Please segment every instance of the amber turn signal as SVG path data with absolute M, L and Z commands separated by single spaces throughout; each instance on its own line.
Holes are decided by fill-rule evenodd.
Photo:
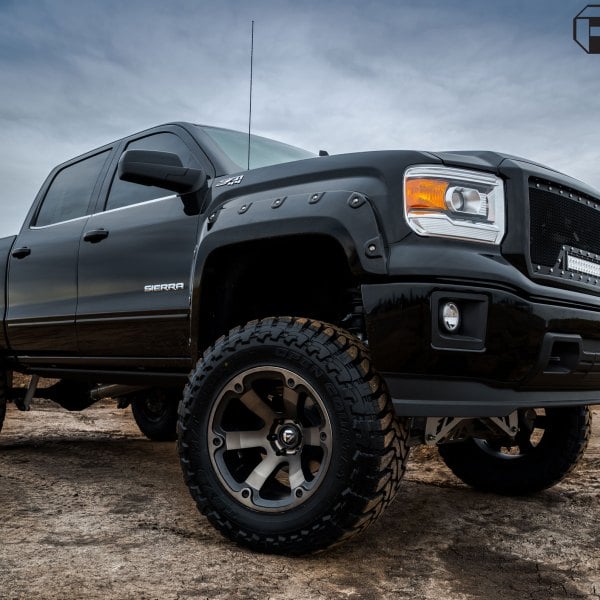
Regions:
M 445 195 L 449 185 L 448 182 L 434 179 L 415 178 L 406 180 L 406 194 L 405 203 L 408 211 L 416 209 L 426 210 L 430 209 L 447 210 Z

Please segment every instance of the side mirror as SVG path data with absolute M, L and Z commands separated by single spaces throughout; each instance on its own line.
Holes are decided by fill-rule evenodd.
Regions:
M 200 169 L 184 167 L 179 157 L 173 153 L 143 150 L 128 150 L 122 154 L 118 164 L 118 177 L 122 180 L 143 185 L 154 186 L 173 191 L 180 194 L 187 194 L 201 190 L 206 184 L 206 174 Z

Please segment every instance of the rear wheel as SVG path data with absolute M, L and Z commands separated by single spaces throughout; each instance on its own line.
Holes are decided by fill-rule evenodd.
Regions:
M 394 497 L 408 456 L 406 425 L 396 419 L 382 381 L 372 370 L 366 349 L 355 337 L 330 325 L 306 319 L 272 318 L 238 327 L 208 350 L 192 375 L 180 410 L 179 447 L 183 471 L 191 492 L 203 514 L 227 537 L 254 550 L 290 554 L 300 554 L 322 549 L 356 534 L 377 518 Z
M 180 396 L 179 390 L 175 391 L 158 389 L 151 389 L 143 392 L 132 400 L 131 405 L 134 418 L 140 430 L 145 436 L 154 441 L 174 441 L 178 437 L 176 432 L 178 404 Z
M 514 440 L 492 441 L 474 438 L 465 441 L 440 445 L 439 450 L 441 457 L 454 474 L 467 484 L 478 489 L 506 495 L 518 495 L 536 492 L 554 485 L 560 481 L 577 465 L 584 453 L 591 431 L 591 413 L 587 407 L 568 407 L 564 408 L 530 409 L 519 410 L 519 431 Z

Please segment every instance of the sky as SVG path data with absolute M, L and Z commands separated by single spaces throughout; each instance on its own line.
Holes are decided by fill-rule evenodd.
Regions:
M 587 55 L 572 39 L 573 18 L 586 6 L 585 0 L 219 0 L 0 0 L 0 207 L 0 236 L 15 234 L 45 177 L 55 165 L 103 144 L 157 124 L 180 120 L 244 130 L 248 127 L 248 106 L 251 20 L 255 22 L 252 132 L 312 150 L 327 149 L 331 154 L 380 149 L 488 149 L 522 156 L 548 165 L 600 188 L 600 55 Z

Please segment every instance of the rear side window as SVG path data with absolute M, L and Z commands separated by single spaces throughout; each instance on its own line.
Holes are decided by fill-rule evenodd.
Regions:
M 105 209 L 110 210 L 144 202 L 174 194 L 173 192 L 153 186 L 146 186 L 120 180 L 115 172 Z M 177 154 L 184 166 L 198 168 L 202 166 L 185 143 L 177 135 L 165 132 L 152 135 L 131 142 L 127 145 L 126 150 L 149 150 L 167 152 Z
M 87 215 L 88 208 L 97 179 L 110 154 L 109 150 L 68 166 L 57 173 L 52 182 L 45 196 L 34 226 L 41 227 Z

